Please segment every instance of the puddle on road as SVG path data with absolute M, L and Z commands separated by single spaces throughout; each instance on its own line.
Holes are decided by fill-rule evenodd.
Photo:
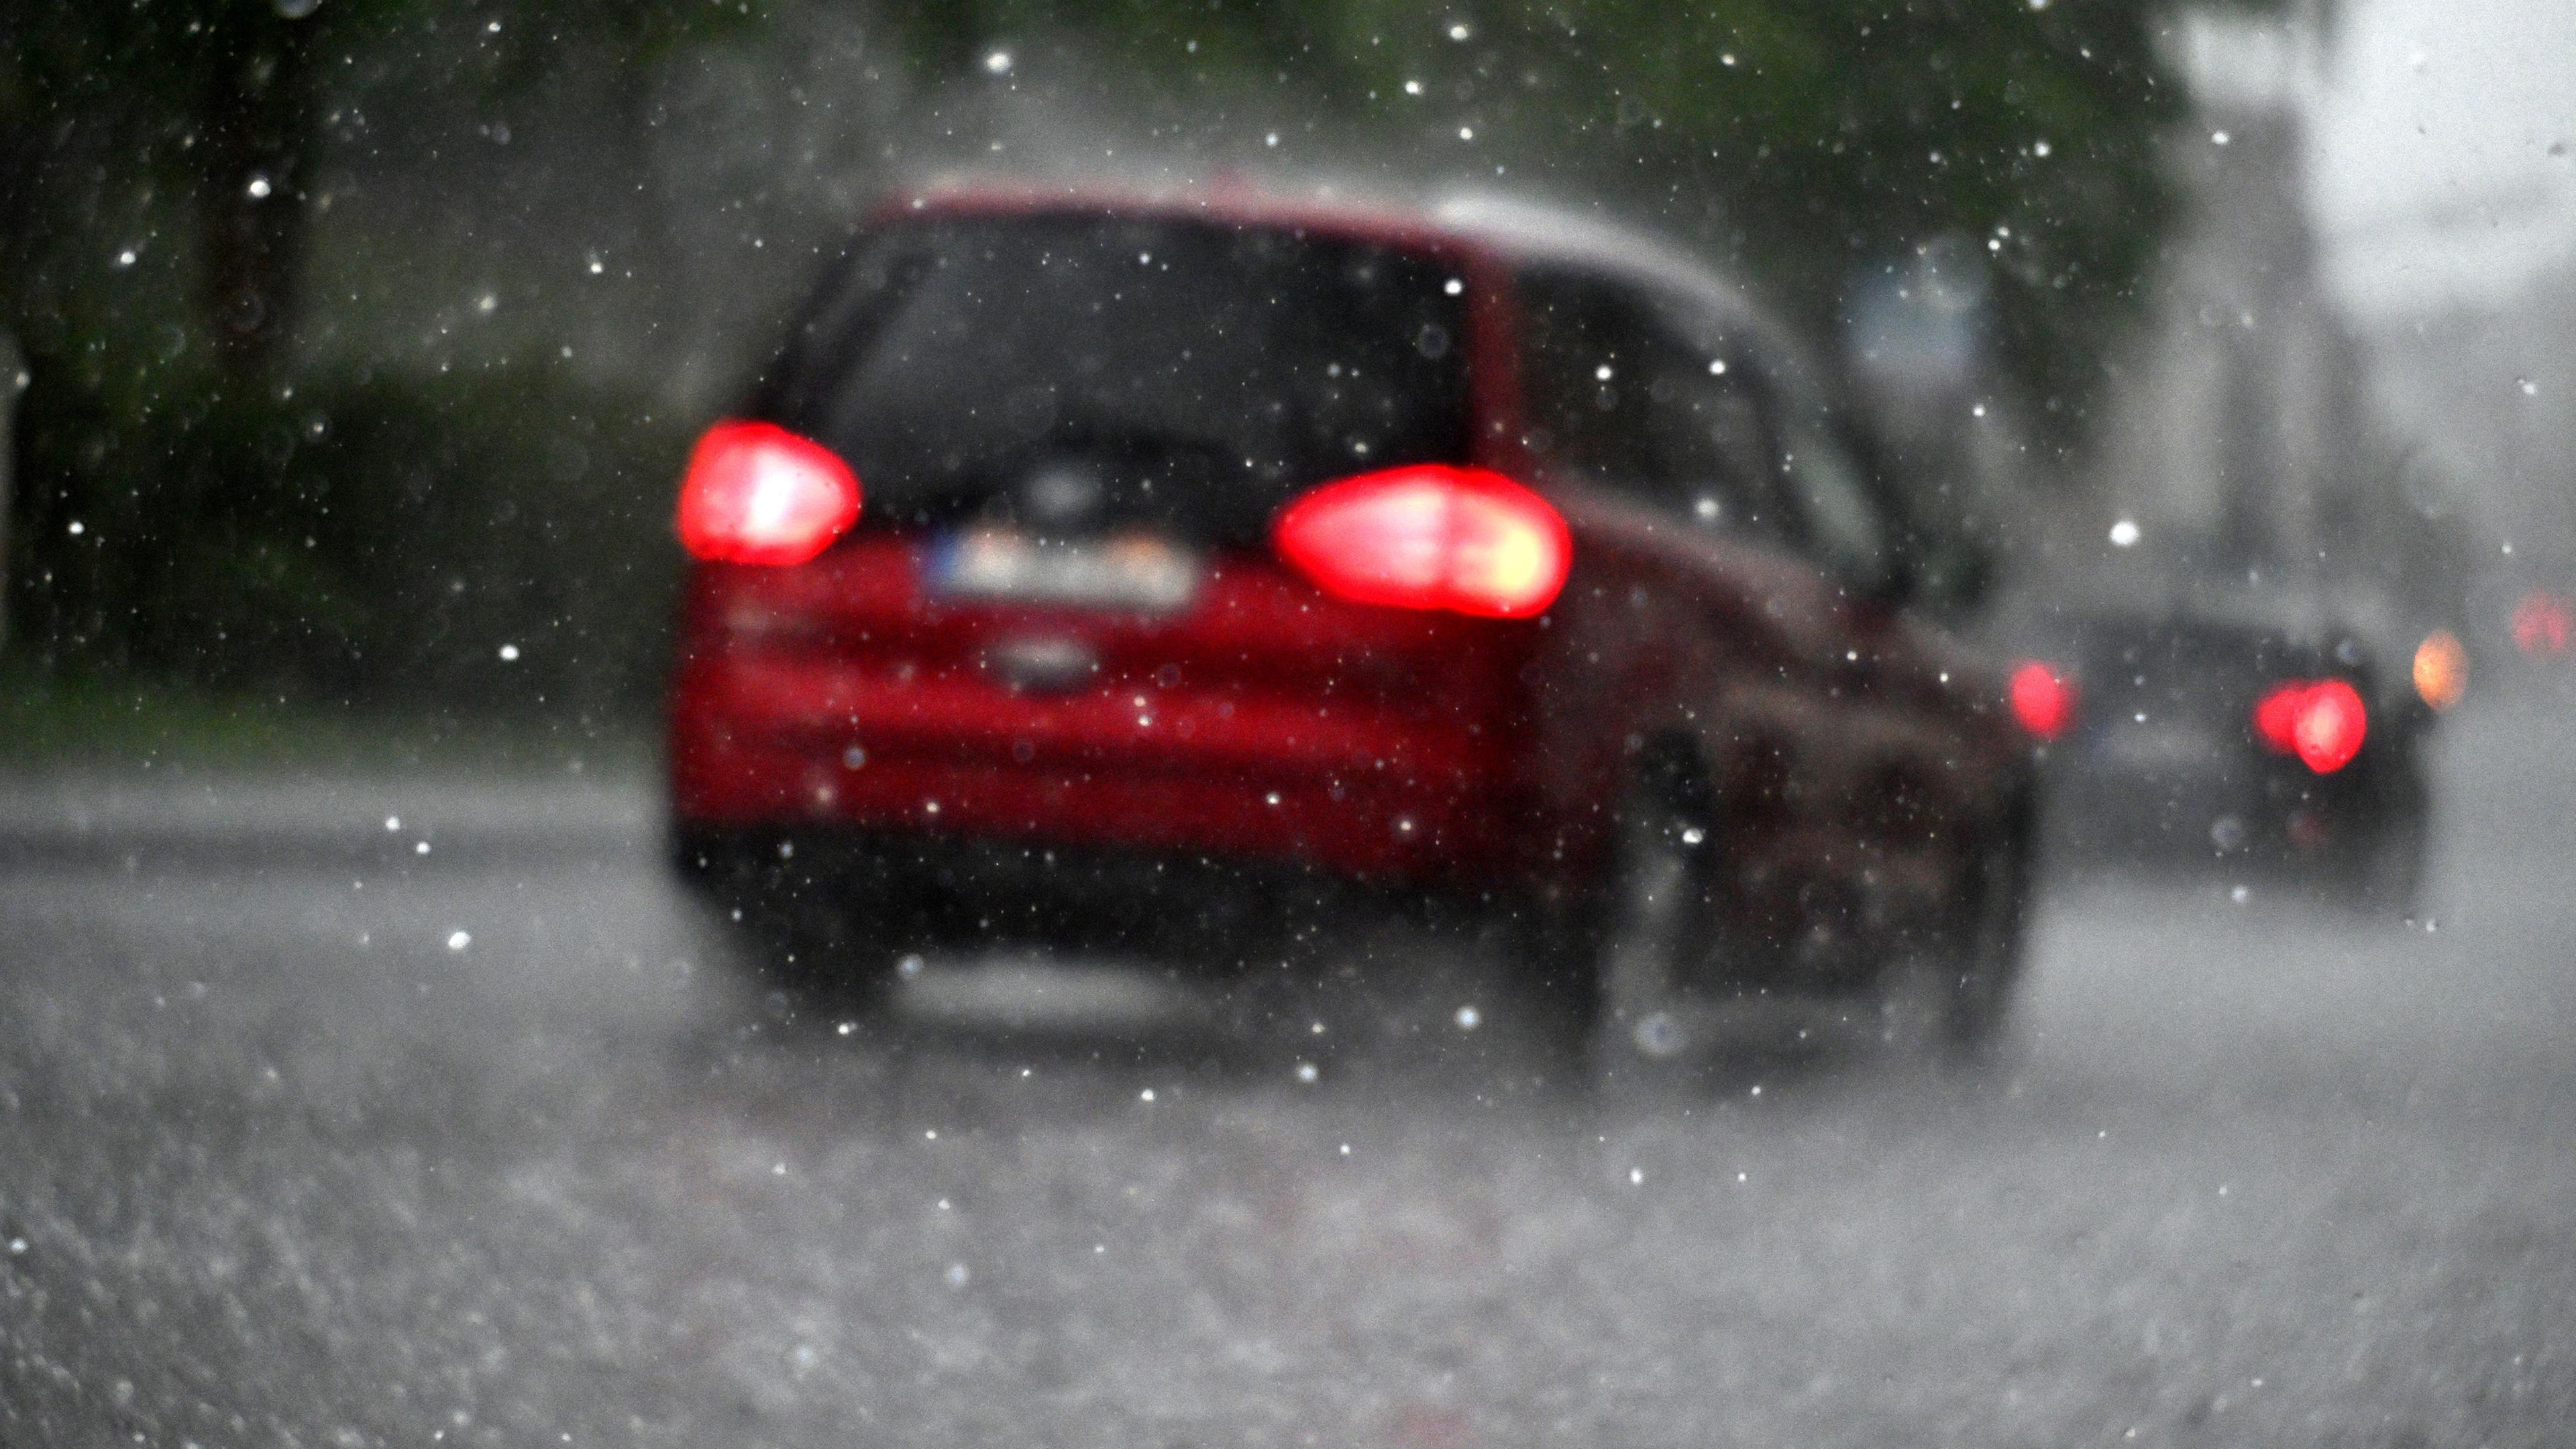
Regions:
M 908 1024 L 963 1030 L 1143 1032 L 1203 1028 L 1211 1021 L 1207 989 L 1176 981 L 1139 964 L 1115 960 L 1070 961 L 1038 954 L 930 958 L 903 982 L 892 1005 L 897 1016 Z

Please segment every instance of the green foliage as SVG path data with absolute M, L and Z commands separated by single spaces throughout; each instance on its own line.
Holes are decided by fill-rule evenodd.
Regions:
M 345 380 L 320 388 L 238 399 L 215 393 L 132 418 L 91 395 L 45 396 L 49 374 L 39 373 L 21 453 L 27 490 L 15 512 L 12 618 L 23 648 L 65 667 L 171 677 L 221 689 L 283 687 L 308 698 L 436 701 L 522 709 L 630 706 L 653 691 L 673 576 L 665 507 L 686 438 L 641 410 L 503 370 L 471 378 Z
M 453 58 L 457 86 L 516 95 L 567 63 L 648 67 L 816 0 L 530 0 L 458 8 L 420 0 L 25 0 L 0 7 L 0 324 L 24 338 L 36 384 L 24 402 L 10 577 L 17 644 L 55 661 L 338 698 L 630 703 L 650 697 L 672 563 L 664 516 L 683 438 L 632 401 L 581 394 L 542 365 L 433 377 L 284 377 L 277 350 L 226 362 L 224 298 L 249 289 L 285 309 L 297 295 L 302 195 L 291 185 L 265 211 L 240 202 L 245 174 L 294 175 L 313 137 L 284 123 L 333 85 L 347 56 L 428 47 Z M 1943 234 L 1991 244 L 2002 360 L 2028 397 L 2072 438 L 2170 204 L 2154 147 L 2180 106 L 2140 0 L 1453 0 L 913 0 L 871 7 L 877 30 L 920 80 L 978 74 L 989 50 L 1066 36 L 1109 65 L 1102 96 L 1154 93 L 1180 115 L 1312 114 L 1326 143 L 1309 154 L 1401 155 L 1458 178 L 1491 174 L 1652 217 L 1823 325 L 1855 272 Z M 275 225 L 210 250 L 210 239 L 254 212 Z M 272 85 L 271 64 L 303 67 L 295 85 Z
M 935 7 L 941 53 L 963 64 L 986 42 L 1048 30 L 1086 35 L 1165 83 L 1217 92 L 1285 89 L 1321 97 L 1355 129 L 1469 160 L 1509 159 L 1514 173 L 1653 214 L 1744 268 L 1819 323 L 1830 318 L 1853 271 L 1945 233 L 1991 242 L 2005 364 L 2030 398 L 2062 422 L 2074 418 L 2099 373 L 2094 359 L 2134 309 L 2135 287 L 2171 204 L 2154 146 L 2182 103 L 2151 42 L 2156 9 L 2134 0 L 1700 0 L 1576 0 L 1424 6 L 1400 0 L 1209 4 L 1201 0 L 948 0 Z M 1485 139 L 1472 154 L 1450 139 L 1462 124 Z

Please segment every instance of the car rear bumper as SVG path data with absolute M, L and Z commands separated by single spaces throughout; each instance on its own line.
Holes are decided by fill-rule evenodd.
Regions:
M 1516 799 L 1491 738 L 1464 721 L 1401 726 L 1386 713 L 1248 698 L 1220 700 L 1080 696 L 1036 708 L 997 709 L 980 681 L 880 679 L 822 663 L 730 657 L 683 667 L 671 715 L 670 763 L 675 817 L 686 826 L 833 826 L 925 840 L 991 841 L 1223 857 L 1318 868 L 1356 878 L 1459 882 L 1489 879 L 1514 861 Z
M 2050 766 L 2051 836 L 2056 849 L 2085 857 L 2213 860 L 2249 857 L 2294 860 L 2356 847 L 2406 814 L 2411 798 L 2403 787 L 2406 764 L 2386 749 L 2369 749 L 2340 771 L 2319 775 L 2292 761 L 2240 747 L 2189 759 L 2138 759 L 2135 752 L 2101 748 L 2098 739 L 2083 737 L 2055 748 Z
M 675 864 L 718 903 L 766 913 L 783 907 L 834 912 L 868 923 L 870 941 L 890 952 L 1009 948 L 1022 945 L 1235 967 L 1277 964 L 1322 920 L 1389 907 L 1390 893 L 1309 867 L 1222 857 L 896 833 L 812 821 L 748 826 L 682 823 L 675 834 Z

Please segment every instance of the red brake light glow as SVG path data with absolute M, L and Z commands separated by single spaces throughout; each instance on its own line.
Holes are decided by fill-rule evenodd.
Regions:
M 728 421 L 711 426 L 694 448 L 680 490 L 676 527 L 685 550 L 701 560 L 760 565 L 794 565 L 812 559 L 850 528 L 860 514 L 860 480 L 838 456 L 816 443 L 768 423 Z
M 2322 775 L 2342 768 L 2358 754 L 2367 732 L 2367 710 L 2357 691 L 2345 680 L 2288 681 L 2263 694 L 2253 709 L 2253 728 L 2258 742 L 2275 753 L 2295 755 L 2313 771 Z
M 1276 551 L 1327 593 L 1357 602 L 1503 618 L 1527 618 L 1545 611 L 1563 587 L 1571 561 L 1571 536 L 1560 513 L 1540 495 L 1490 470 L 1414 464 L 1324 484 L 1292 501 L 1273 524 Z
M 2015 668 L 2009 679 L 2009 702 L 2015 718 L 2032 737 L 2046 743 L 2061 737 L 2075 720 L 2079 695 L 2076 686 L 2045 661 L 2028 661 Z

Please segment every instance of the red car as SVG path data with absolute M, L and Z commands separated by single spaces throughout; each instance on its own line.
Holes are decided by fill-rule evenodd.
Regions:
M 1346 907 L 1393 897 L 1442 903 L 1442 919 L 1492 924 L 1567 1024 L 1597 1019 L 1612 1061 L 1676 1059 L 1747 1002 L 1851 1015 L 1904 1005 L 1961 1044 L 1989 1035 L 2013 977 L 2029 857 L 2032 764 L 1996 672 L 1907 608 L 1906 526 L 1854 447 L 1843 403 L 1735 289 L 1679 255 L 1577 218 L 1493 203 L 1421 215 L 1235 195 L 984 191 L 939 193 L 887 206 L 830 272 L 739 414 L 705 434 L 683 480 L 678 529 L 691 556 L 668 746 L 681 866 L 791 963 L 864 985 L 924 946 L 1016 936 L 1151 950 L 1229 972 L 1264 967 Z

